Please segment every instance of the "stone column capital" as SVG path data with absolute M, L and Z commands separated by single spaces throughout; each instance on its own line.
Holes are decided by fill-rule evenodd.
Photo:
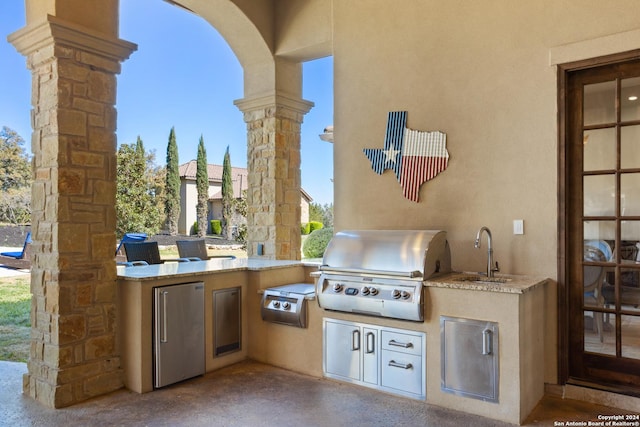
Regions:
M 77 24 L 72 23 L 51 15 L 47 15 L 46 19 L 24 27 L 8 36 L 7 39 L 22 55 L 29 56 L 35 53 L 38 58 L 34 58 L 34 65 L 40 62 L 45 62 L 52 57 L 52 49 L 56 45 L 80 49 L 91 54 L 97 55 L 111 61 L 121 62 L 127 59 L 137 48 L 136 44 L 112 37 Z
M 304 115 L 309 112 L 314 105 L 314 103 L 306 100 L 290 96 L 280 93 L 276 94 L 274 93 L 236 100 L 234 103 L 244 114 L 244 119 L 247 123 L 269 117 L 277 117 L 283 115 L 292 120 L 298 123 L 302 123 Z

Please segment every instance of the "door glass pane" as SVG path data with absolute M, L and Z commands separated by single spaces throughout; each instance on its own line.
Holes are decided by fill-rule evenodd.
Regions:
M 601 83 L 588 85 L 584 86 L 584 111 L 583 119 L 584 125 L 591 125 L 616 122 L 615 104 L 616 86 L 615 81 Z
M 622 268 L 620 273 L 622 287 L 619 288 L 621 309 L 629 311 L 636 311 L 640 313 L 640 284 L 639 282 L 640 270 L 634 269 L 628 269 Z
M 621 175 L 621 214 L 624 216 L 635 216 L 640 215 L 640 173 L 629 173 Z
M 607 169 L 612 169 L 616 168 L 616 132 L 615 128 L 607 128 L 585 131 L 583 135 L 584 169 L 586 171 L 602 170 Z
M 615 335 L 613 332 L 615 329 L 612 323 L 606 323 L 606 313 L 589 311 L 585 310 L 583 313 L 584 319 L 584 352 L 596 353 L 615 356 Z M 613 320 L 613 316 L 609 317 Z
M 640 78 L 636 77 L 635 78 L 625 79 L 621 80 L 621 121 L 640 120 Z
M 602 290 L 605 274 L 604 267 L 600 266 L 587 265 L 583 267 L 584 297 L 584 306 L 587 308 L 604 308 L 604 300 L 602 296 Z
M 623 260 L 627 260 L 640 261 L 639 257 L 640 241 L 640 221 L 630 221 L 626 220 L 621 222 L 621 255 Z
M 636 125 L 637 126 L 626 126 L 621 128 L 621 168 L 625 169 L 632 168 L 640 168 L 640 126 Z
M 615 244 L 615 221 L 585 221 L 583 233 L 585 246 L 595 247 L 599 250 L 605 261 L 614 261 L 615 255 L 613 248 Z
M 640 359 L 640 317 L 627 315 L 621 315 L 621 331 L 622 357 Z
M 615 215 L 615 175 L 595 175 L 593 176 L 585 176 L 583 181 L 584 185 L 584 216 L 611 216 Z

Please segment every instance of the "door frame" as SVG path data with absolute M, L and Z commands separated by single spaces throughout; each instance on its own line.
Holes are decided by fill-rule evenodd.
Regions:
M 558 345 L 557 357 L 558 371 L 558 384 L 565 385 L 569 380 L 569 365 L 570 359 L 569 344 L 569 329 L 570 325 L 569 312 L 569 261 L 572 255 L 570 241 L 571 230 L 569 230 L 569 200 L 572 196 L 568 190 L 570 177 L 571 163 L 572 156 L 568 153 L 570 146 L 568 139 L 569 132 L 567 127 L 570 116 L 569 103 L 567 95 L 569 74 L 573 72 L 585 69 L 615 64 L 633 60 L 640 59 L 640 49 L 557 65 L 558 147 L 558 167 L 557 171 L 558 181 L 557 191 L 558 215 L 557 293 Z M 609 387 L 595 383 L 588 385 L 615 391 Z

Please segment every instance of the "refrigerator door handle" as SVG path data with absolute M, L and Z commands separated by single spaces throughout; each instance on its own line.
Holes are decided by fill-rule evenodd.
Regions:
M 161 343 L 166 343 L 167 341 L 167 300 L 166 302 L 168 291 L 162 291 L 161 295 L 162 315 L 162 321 L 161 340 L 160 338 Z

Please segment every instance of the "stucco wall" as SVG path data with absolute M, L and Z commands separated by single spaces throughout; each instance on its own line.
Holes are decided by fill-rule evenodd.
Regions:
M 550 0 L 531 2 L 516 1 L 450 2 L 431 0 L 406 0 L 400 3 L 383 0 L 334 1 L 334 135 L 335 229 L 362 228 L 430 228 L 447 230 L 455 270 L 482 270 L 486 262 L 486 250 L 473 249 L 477 230 L 485 224 L 493 231 L 494 254 L 503 272 L 540 275 L 557 279 L 557 85 L 555 68 L 549 65 L 550 48 L 639 28 L 635 0 L 558 2 Z M 439 130 L 446 133 L 450 159 L 448 169 L 421 187 L 419 204 L 405 199 L 392 171 L 376 176 L 362 148 L 383 148 L 387 111 L 408 110 L 408 127 L 420 130 Z M 550 285 L 546 298 L 546 382 L 556 382 L 556 288 Z M 525 235 L 513 235 L 513 219 L 524 219 Z

